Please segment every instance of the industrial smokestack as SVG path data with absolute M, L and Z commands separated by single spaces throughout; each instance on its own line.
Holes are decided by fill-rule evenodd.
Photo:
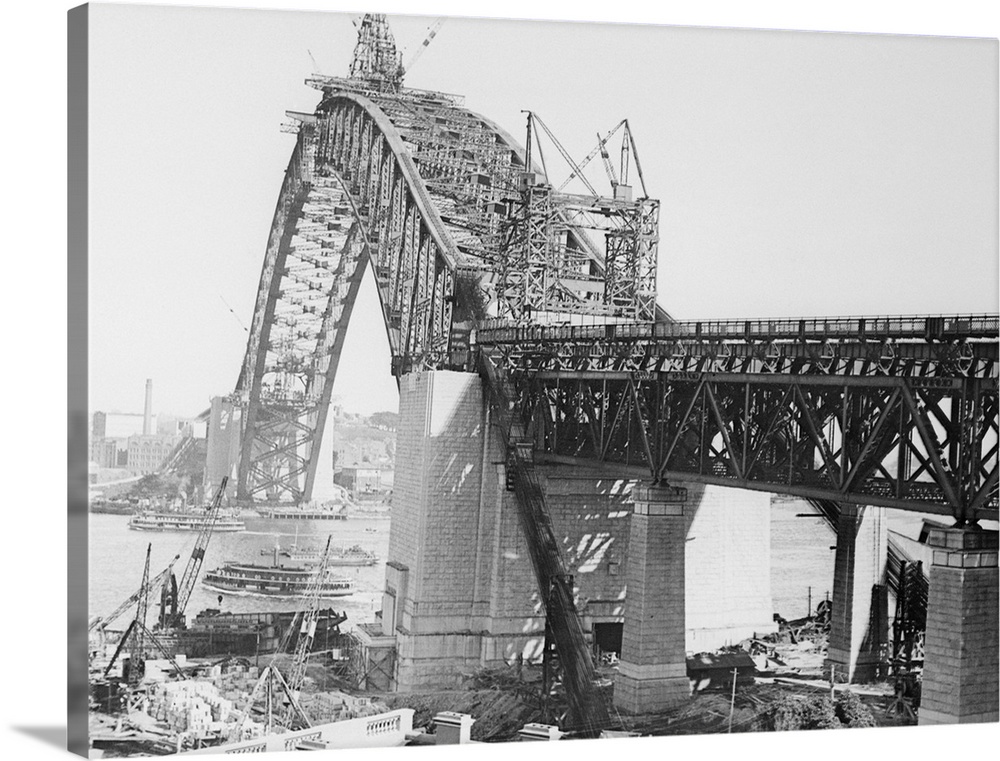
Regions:
M 152 432 L 152 379 L 146 379 L 145 400 L 144 416 L 143 427 L 143 435 L 150 435 Z

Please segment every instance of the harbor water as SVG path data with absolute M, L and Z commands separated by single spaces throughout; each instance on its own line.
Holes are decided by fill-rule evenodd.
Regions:
M 388 547 L 390 521 L 383 517 L 353 517 L 344 521 L 281 520 L 245 517 L 246 531 L 213 533 L 202 565 L 201 574 L 232 561 L 268 566 L 273 563 L 273 549 L 278 542 L 284 548 L 296 542 L 300 548 L 323 548 L 329 535 L 333 546 L 349 547 L 357 545 L 376 553 L 379 559 L 373 566 L 344 566 L 333 568 L 333 575 L 354 579 L 354 592 L 349 596 L 323 599 L 320 606 L 347 613 L 346 629 L 373 620 L 375 611 L 380 608 Z M 174 572 L 179 582 L 197 539 L 197 532 L 139 531 L 128 529 L 128 516 L 90 513 L 90 616 L 106 614 L 141 586 L 145 549 L 151 544 L 150 577 L 155 576 L 179 553 Z M 226 612 L 294 611 L 302 608 L 303 598 L 287 598 L 249 594 L 222 593 L 204 586 L 198 580 L 186 610 L 188 618 L 207 608 L 219 608 Z M 150 623 L 154 620 L 153 608 L 159 601 L 150 596 Z M 126 625 L 120 620 L 113 629 Z
M 273 549 L 277 541 L 285 548 L 295 542 L 301 547 L 322 548 L 329 534 L 333 546 L 360 546 L 377 554 L 379 561 L 373 566 L 335 568 L 335 574 L 353 578 L 356 590 L 350 596 L 326 599 L 320 604 L 348 614 L 347 631 L 359 623 L 372 622 L 381 603 L 389 541 L 390 521 L 384 517 L 351 516 L 347 521 L 307 521 L 246 517 L 246 531 L 213 534 L 202 567 L 202 573 L 222 566 L 228 560 L 269 566 L 274 556 L 260 552 Z M 796 517 L 813 511 L 807 502 L 789 499 L 773 501 L 771 513 L 771 588 L 774 611 L 789 619 L 801 617 L 832 591 L 835 535 L 821 517 Z M 129 530 L 127 515 L 90 514 L 90 614 L 105 615 L 140 586 L 146 546 L 152 543 L 150 576 L 162 570 L 175 555 L 180 555 L 173 569 L 179 580 L 187 563 L 197 536 L 195 532 L 153 532 Z M 303 599 L 227 593 L 223 595 L 200 584 L 196 585 L 186 611 L 189 618 L 208 607 L 237 612 L 298 610 Z M 916 538 L 923 517 L 894 510 L 889 511 L 889 528 Z M 158 601 L 150 597 L 150 623 Z

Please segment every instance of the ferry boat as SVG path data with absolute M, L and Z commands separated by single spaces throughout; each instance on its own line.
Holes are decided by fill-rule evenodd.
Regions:
M 301 520 L 346 520 L 348 516 L 347 505 L 330 502 L 321 505 L 312 504 L 301 506 L 274 506 L 260 505 L 255 508 L 262 517 L 276 519 Z
M 331 547 L 328 559 L 328 566 L 372 566 L 379 560 L 376 553 L 366 550 L 358 544 L 348 548 L 340 547 Z M 315 565 L 322 560 L 322 550 L 315 548 L 300 548 L 294 543 L 286 548 L 276 547 L 278 555 L 287 558 L 291 561 Z M 261 555 L 270 555 L 273 551 L 265 549 L 260 549 Z
M 297 597 L 305 595 L 315 575 L 315 569 L 304 566 L 266 566 L 230 561 L 224 563 L 222 568 L 213 570 L 205 574 L 202 580 L 203 585 L 212 589 L 223 592 L 242 592 L 270 596 Z M 328 569 L 321 591 L 321 598 L 350 596 L 354 591 L 354 581 L 349 578 L 337 578 L 331 573 L 332 569 Z
M 135 530 L 158 531 L 200 531 L 211 519 L 210 513 L 170 512 L 143 511 L 135 514 L 129 519 L 129 528 Z M 220 515 L 216 520 L 213 531 L 222 532 L 233 532 L 246 530 L 245 524 L 243 520 L 235 516 L 229 515 Z
M 138 504 L 127 500 L 115 499 L 108 499 L 101 497 L 90 498 L 89 507 L 90 512 L 100 514 L 106 514 L 129 515 L 135 512 L 138 508 Z

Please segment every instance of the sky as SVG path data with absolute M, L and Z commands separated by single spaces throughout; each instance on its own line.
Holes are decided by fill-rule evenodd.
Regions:
M 660 304 L 679 319 L 822 315 L 996 312 L 998 308 L 997 45 L 995 40 L 449 18 L 407 77 L 406 85 L 466 95 L 466 104 L 523 141 L 525 108 L 537 112 L 577 160 L 623 117 L 630 119 L 650 195 L 661 200 L 658 284 Z M 322 73 L 346 75 L 355 40 L 350 14 L 91 5 L 90 402 L 92 410 L 141 411 L 146 377 L 154 380 L 154 412 L 194 415 L 206 408 L 210 397 L 233 390 L 244 353 L 268 230 L 294 137 L 279 130 L 285 110 L 312 111 L 320 94 L 302 83 L 316 64 Z M 368 279 L 352 320 L 334 392 L 347 409 L 367 413 L 396 407 L 396 392 L 374 287 Z M 389 17 L 407 62 L 435 17 Z M 546 150 L 553 181 L 566 174 Z

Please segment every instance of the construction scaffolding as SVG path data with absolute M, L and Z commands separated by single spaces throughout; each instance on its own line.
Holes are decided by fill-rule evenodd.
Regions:
M 624 120 L 619 126 L 624 125 L 622 163 L 617 172 L 609 161 L 605 147 L 614 131 L 598 143 L 611 186 L 611 196 L 602 196 L 582 171 L 597 150 L 578 165 L 536 114 L 528 112 L 526 147 L 526 171 L 520 172 L 517 193 L 493 210 L 501 216 L 499 241 L 495 261 L 498 317 L 518 323 L 566 321 L 574 315 L 590 315 L 632 321 L 652 321 L 656 316 L 656 269 L 657 265 L 659 202 L 644 196 L 633 201 L 632 186 L 628 184 L 628 157 L 634 153 L 634 141 Z M 567 183 L 576 178 L 588 193 L 565 193 L 551 185 L 537 135 L 545 134 L 572 170 Z M 532 162 L 533 142 L 541 162 L 541 173 Z

